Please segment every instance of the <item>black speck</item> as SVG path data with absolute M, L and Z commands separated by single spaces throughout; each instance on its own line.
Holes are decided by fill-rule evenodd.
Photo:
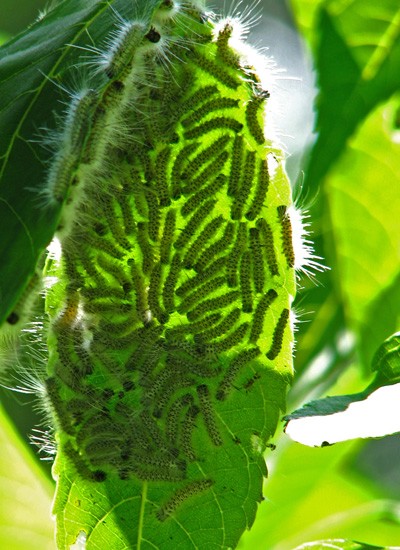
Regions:
M 152 26 L 150 30 L 145 36 L 150 42 L 155 43 L 159 42 L 159 41 L 161 38 L 161 36 L 159 32 L 153 27 Z
M 12 312 L 7 318 L 7 323 L 11 325 L 16 325 L 19 321 L 19 316 L 16 312 Z

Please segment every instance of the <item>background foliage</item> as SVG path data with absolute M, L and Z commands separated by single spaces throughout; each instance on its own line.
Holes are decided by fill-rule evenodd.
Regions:
M 400 142 L 399 115 L 400 93 L 400 12 L 397 0 L 342 0 L 330 1 L 292 0 L 293 19 L 312 51 L 319 94 L 316 103 L 318 137 L 313 144 L 305 148 L 302 163 L 304 173 L 302 196 L 308 200 L 317 252 L 332 269 L 318 277 L 320 285 L 302 279 L 297 308 L 302 313 L 296 355 L 296 380 L 289 397 L 289 411 L 308 399 L 326 394 L 345 393 L 362 390 L 370 378 L 370 360 L 382 341 L 399 328 L 400 294 L 400 226 L 398 222 L 400 207 Z M 399 473 L 396 468 L 400 447 L 398 435 L 367 443 L 358 441 L 320 449 L 309 449 L 293 443 L 279 433 L 276 439 L 277 449 L 268 465 L 270 475 L 265 487 L 266 500 L 261 507 L 252 531 L 243 537 L 239 548 L 266 548 L 276 550 L 291 550 L 307 541 L 344 538 L 364 541 L 379 547 L 395 546 L 400 539 Z M 53 548 L 53 525 L 49 518 L 52 483 L 4 412 L 1 422 L 1 438 L 9 442 L 2 445 L 0 486 L 4 515 L 0 516 L 0 541 L 2 546 L 16 549 Z M 16 419 L 22 407 L 2 391 L 1 400 L 23 435 L 29 431 L 25 419 Z M 12 27 L 0 18 L 0 30 L 13 33 Z M 270 4 L 262 3 L 265 13 L 272 13 Z M 5 208 L 0 214 L 2 220 L 10 214 Z M 17 263 L 23 272 L 23 258 Z M 267 20 L 266 25 L 274 26 L 275 21 Z M 5 225 L 2 236 L 10 229 Z

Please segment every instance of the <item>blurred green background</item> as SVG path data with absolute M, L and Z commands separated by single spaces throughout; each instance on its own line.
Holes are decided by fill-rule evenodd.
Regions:
M 16 2 L 12 0 L 1 0 L 0 5 L 0 28 L 2 32 L 12 36 L 25 29 L 29 25 L 38 17 L 39 11 L 43 9 L 49 2 L 45 0 L 20 0 Z

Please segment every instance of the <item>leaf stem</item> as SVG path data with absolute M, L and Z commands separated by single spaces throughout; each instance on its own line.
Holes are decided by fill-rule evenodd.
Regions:
M 139 519 L 138 526 L 137 550 L 141 549 L 142 534 L 144 519 L 144 514 L 145 506 L 147 499 L 147 493 L 148 485 L 147 481 L 144 481 L 142 487 L 141 503 Z

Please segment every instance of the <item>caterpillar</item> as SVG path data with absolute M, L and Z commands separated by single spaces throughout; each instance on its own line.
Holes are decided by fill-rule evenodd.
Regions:
M 235 196 L 237 192 L 241 176 L 242 170 L 242 162 L 244 150 L 244 139 L 242 134 L 236 134 L 233 145 L 231 159 L 231 163 L 228 186 L 228 196 Z
M 289 317 L 289 311 L 286 307 L 282 311 L 277 323 L 276 324 L 274 329 L 272 343 L 270 349 L 266 355 L 268 359 L 272 360 L 276 358 L 280 352 L 282 348 L 283 339 L 284 333 Z
M 195 276 L 189 278 L 176 289 L 176 294 L 179 296 L 183 296 L 205 282 L 213 276 L 221 272 L 226 262 L 226 258 L 222 257 L 214 261 L 207 269 L 203 270 L 199 269 L 199 262 L 196 263 L 195 268 L 197 272 Z M 209 250 L 210 247 L 205 250 Z
M 194 51 L 191 56 L 191 60 L 195 63 L 204 71 L 212 76 L 218 81 L 222 84 L 233 90 L 237 90 L 240 85 L 240 81 L 236 78 L 214 61 L 204 56 L 197 51 Z
M 181 447 L 183 454 L 187 457 L 189 461 L 193 462 L 197 459 L 196 454 L 193 448 L 192 443 L 192 437 L 195 424 L 194 424 L 197 417 L 200 413 L 200 408 L 196 405 L 191 405 L 187 411 L 183 420 L 181 428 L 179 435 L 179 446 Z
M 182 111 L 191 111 L 195 109 L 198 105 L 210 99 L 213 95 L 219 94 L 219 88 L 215 85 L 206 85 L 208 86 L 201 87 L 192 94 L 184 103 Z
M 225 284 L 225 277 L 220 276 L 212 279 L 199 286 L 193 293 L 186 296 L 182 301 L 178 309 L 179 313 L 184 313 L 193 308 L 194 305 L 221 287 Z
M 205 300 L 193 309 L 187 313 L 187 317 L 189 321 L 193 321 L 208 312 L 226 307 L 234 303 L 241 297 L 241 293 L 238 291 L 230 291 L 218 297 Z
M 99 60 L 98 65 L 99 70 L 103 70 L 106 75 L 109 79 L 123 78 L 130 69 L 134 57 L 138 48 L 143 42 L 145 31 L 145 27 L 141 23 L 133 22 L 124 22 L 117 31 L 109 39 L 110 48 L 102 54 Z
M 241 351 L 237 356 L 231 363 L 218 387 L 216 394 L 216 398 L 220 401 L 224 401 L 228 396 L 233 386 L 234 381 L 239 372 L 245 365 L 249 363 L 255 359 L 261 354 L 261 350 L 257 347 L 254 347 L 247 350 Z
M 240 263 L 240 287 L 242 302 L 242 307 L 243 311 L 247 313 L 252 312 L 253 307 L 252 302 L 251 274 L 252 263 L 250 253 L 247 251 L 242 255 Z
M 184 170 L 184 167 L 190 157 L 196 150 L 200 144 L 199 142 L 192 142 L 184 146 L 177 155 L 173 163 L 171 173 L 171 194 L 172 198 L 176 200 L 180 197 L 181 191 L 181 177 Z
M 232 348 L 243 340 L 249 327 L 249 323 L 243 323 L 233 331 L 226 336 L 227 337 L 216 342 L 212 342 L 209 344 L 212 350 L 216 353 L 220 353 L 228 350 Z
M 194 402 L 193 396 L 189 393 L 185 393 L 173 402 L 168 410 L 166 420 L 166 436 L 169 442 L 175 444 L 178 438 L 179 432 L 179 419 L 184 409 L 189 406 L 193 406 Z
M 153 265 L 154 257 L 153 248 L 149 241 L 149 237 L 148 232 L 146 226 L 143 222 L 139 222 L 137 225 L 138 230 L 137 235 L 137 240 L 142 253 L 142 269 L 145 274 L 149 274 Z
M 216 178 L 202 189 L 196 193 L 191 196 L 185 203 L 181 209 L 182 216 L 185 216 L 191 213 L 203 202 L 210 196 L 215 196 L 218 191 L 225 185 L 226 181 L 226 176 L 223 174 L 219 174 Z
M 239 101 L 235 99 L 223 97 L 218 97 L 220 98 L 213 99 L 202 105 L 198 109 L 194 111 L 187 117 L 182 120 L 182 124 L 184 127 L 188 127 L 192 126 L 196 123 L 200 123 L 205 116 L 216 111 L 220 111 L 222 109 L 229 109 L 238 107 Z
M 131 190 L 128 182 L 124 181 L 121 188 L 117 191 L 116 197 L 121 210 L 125 233 L 127 236 L 131 236 L 134 234 L 136 226 L 134 218 L 132 214 L 132 205 L 130 200 Z
M 106 472 L 100 469 L 92 471 L 87 465 L 83 458 L 79 455 L 78 451 L 73 448 L 71 442 L 67 442 L 63 447 L 63 451 L 70 461 L 71 464 L 79 475 L 84 479 L 88 481 L 97 482 L 103 482 L 106 480 L 107 476 Z
M 80 101 L 73 102 L 58 140 L 70 143 L 66 156 L 56 153 L 46 177 L 60 173 L 54 206 L 65 205 L 60 231 L 62 242 L 62 264 L 48 267 L 59 279 L 47 294 L 49 364 L 45 384 L 49 406 L 54 416 L 60 450 L 77 473 L 77 484 L 119 476 L 125 483 L 129 500 L 141 486 L 146 523 L 152 512 L 161 523 L 182 512 L 184 530 L 186 502 L 198 495 L 208 514 L 213 496 L 201 495 L 216 484 L 223 499 L 235 484 L 219 467 L 233 449 L 232 469 L 239 454 L 247 464 L 256 464 L 246 434 L 259 430 L 259 448 L 275 425 L 268 423 L 260 408 L 271 400 L 264 366 L 281 373 L 291 343 L 286 331 L 294 285 L 294 259 L 290 221 L 286 210 L 291 198 L 279 157 L 272 163 L 273 148 L 264 134 L 261 112 L 267 96 L 245 53 L 231 48 L 236 18 L 217 26 L 201 12 L 201 3 L 162 0 L 151 7 L 129 9 L 130 21 L 117 14 L 116 30 L 102 44 Z M 260 468 L 249 468 L 242 494 L 259 496 Z M 244 502 L 238 492 L 235 499 L 247 514 L 253 501 Z M 100 19 L 106 23 L 113 6 L 104 6 Z M 170 497 L 164 501 L 159 488 L 171 485 Z M 223 520 L 229 523 L 236 512 L 226 508 Z M 163 527 L 174 537 L 175 520 Z M 273 402 L 273 419 L 284 396 Z M 195 532 L 192 544 L 200 544 Z M 251 406 L 261 396 L 260 406 Z
M 169 518 L 185 501 L 211 488 L 214 482 L 210 479 L 203 479 L 205 480 L 193 481 L 182 488 L 177 490 L 169 500 L 160 507 L 156 514 L 158 520 L 162 522 Z
M 198 138 L 214 130 L 221 129 L 227 129 L 232 131 L 235 133 L 239 133 L 243 128 L 243 124 L 240 122 L 232 118 L 220 116 L 211 119 L 198 125 L 191 129 L 185 131 L 183 136 L 187 139 L 193 139 Z
M 120 217 L 116 217 L 116 202 L 114 197 L 103 197 L 101 204 L 101 209 L 104 214 L 107 225 L 116 244 L 124 250 L 129 249 L 129 241 L 120 222 Z
M 241 184 L 234 197 L 234 200 L 231 209 L 231 216 L 232 220 L 238 220 L 241 218 L 243 209 L 245 204 L 249 197 L 252 188 L 254 176 L 255 166 L 255 151 L 247 151 L 245 161 Z
M 157 192 L 159 199 L 159 203 L 161 207 L 165 207 L 169 206 L 170 202 L 170 195 L 168 186 L 167 169 L 169 159 L 171 155 L 171 147 L 166 147 L 158 153 L 156 164 L 156 180 Z
M 170 268 L 169 272 L 165 280 L 163 287 L 162 294 L 164 307 L 167 313 L 171 313 L 175 307 L 175 302 L 174 298 L 175 290 L 182 266 L 181 256 L 177 253 L 175 253 L 171 261 Z
M 290 219 L 287 214 L 287 210 L 286 206 L 282 205 L 277 207 L 278 216 L 281 226 L 281 235 L 283 247 L 283 252 L 286 258 L 288 267 L 294 267 L 295 260 L 293 247 L 292 234 L 292 229 Z
M 204 249 L 206 245 L 212 238 L 224 222 L 223 216 L 217 216 L 210 221 L 204 228 L 200 233 L 191 246 L 185 255 L 183 259 L 183 264 L 186 269 L 191 269 L 195 264 L 196 259 L 198 256 Z
M 226 257 L 224 257 L 217 259 L 211 264 L 210 263 L 222 253 L 227 251 L 232 243 L 234 235 L 234 224 L 229 222 L 225 226 L 224 234 L 218 240 L 203 251 L 197 261 L 194 267 L 196 271 L 200 272 L 199 276 L 204 276 L 213 270 L 219 270 L 222 266 L 226 264 Z
M 206 429 L 210 438 L 212 442 L 215 446 L 221 446 L 223 442 L 218 428 L 215 419 L 211 400 L 208 385 L 202 384 L 197 386 L 196 390 L 199 398 L 201 411 Z
M 209 328 L 200 332 L 199 336 L 201 340 L 206 342 L 223 335 L 227 333 L 234 325 L 239 319 L 240 315 L 240 308 L 235 308 L 229 312 L 221 322 L 217 325 Z
M 134 288 L 135 298 L 135 308 L 137 316 L 140 320 L 145 321 L 147 317 L 147 312 L 149 309 L 147 296 L 143 281 L 138 267 L 134 259 L 130 258 L 128 261 L 128 266 L 130 266 L 130 275 L 132 279 Z
M 249 232 L 250 242 L 250 253 L 252 261 L 252 272 L 254 284 L 255 289 L 256 293 L 261 293 L 263 290 L 265 282 L 264 263 L 263 261 L 261 245 L 259 237 L 259 232 L 257 228 L 250 228 Z
M 260 236 L 262 237 L 262 245 L 265 251 L 267 263 L 271 276 L 279 275 L 279 271 L 275 249 L 272 230 L 269 225 L 265 220 L 261 218 L 257 221 L 256 225 L 260 232 Z
M 238 54 L 232 50 L 229 46 L 229 40 L 232 36 L 233 28 L 231 24 L 227 23 L 222 30 L 218 33 L 217 42 L 217 54 L 224 63 L 229 66 L 235 69 L 239 68 L 240 64 L 240 58 Z
M 163 313 L 160 306 L 159 299 L 161 286 L 162 270 L 162 264 L 158 261 L 154 266 L 151 272 L 150 279 L 150 284 L 148 294 L 148 301 L 150 309 L 152 315 L 158 319 L 165 321 Z
M 200 206 L 192 216 L 189 220 L 184 228 L 176 240 L 174 246 L 177 250 L 185 247 L 193 236 L 198 228 L 211 213 L 216 203 L 216 200 L 210 199 Z
M 246 213 L 245 216 L 247 220 L 252 221 L 257 218 L 261 211 L 267 196 L 269 185 L 269 178 L 268 165 L 266 160 L 261 160 L 259 163 L 259 167 L 257 179 L 257 184 L 255 193 L 250 207 Z
M 148 211 L 148 221 L 147 228 L 148 234 L 150 238 L 153 242 L 157 242 L 159 233 L 160 217 L 159 202 L 156 193 L 151 189 L 147 189 L 144 194 L 147 203 Z
M 223 151 L 220 155 L 201 171 L 198 176 L 192 180 L 184 187 L 183 192 L 186 195 L 195 191 L 205 184 L 214 176 L 220 173 L 229 157 L 229 153 L 227 151 Z
M 63 148 L 69 150 L 78 157 L 79 156 L 89 130 L 94 109 L 99 98 L 97 90 L 89 88 L 83 90 L 78 93 L 73 95 L 65 122 L 65 129 L 62 138 L 63 144 Z
M 217 139 L 195 156 L 190 162 L 190 163 L 182 174 L 181 174 L 184 179 L 191 180 L 198 170 L 201 168 L 209 161 L 221 154 L 221 151 L 223 151 L 230 140 L 230 136 L 224 134 Z
M 169 209 L 165 217 L 165 219 L 162 237 L 160 245 L 160 260 L 162 264 L 168 264 L 170 260 L 171 250 L 172 245 L 175 232 L 176 222 L 176 211 L 173 209 Z
M 160 418 L 162 417 L 169 402 L 176 391 L 176 385 L 179 385 L 180 388 L 188 387 L 193 383 L 181 374 L 173 374 L 173 378 L 169 379 L 164 383 L 156 397 L 156 404 L 153 411 L 153 416 L 156 418 Z
M 69 419 L 65 404 L 60 395 L 60 386 L 56 377 L 52 376 L 47 378 L 44 382 L 45 388 L 46 401 L 49 409 L 50 409 L 57 425 L 67 434 L 74 435 L 75 431 Z
M 228 257 L 227 264 L 227 279 L 229 287 L 233 287 L 237 285 L 237 277 L 238 267 L 241 255 L 246 245 L 247 237 L 247 227 L 246 223 L 242 222 L 238 226 L 237 232 L 236 239 L 232 249 Z
M 264 97 L 258 97 L 256 96 L 247 103 L 246 110 L 246 123 L 249 130 L 252 136 L 258 145 L 263 145 L 265 142 L 265 138 L 263 129 L 260 124 L 257 117 L 259 108 L 263 105 L 264 101 Z
M 264 322 L 265 316 L 268 309 L 272 302 L 277 298 L 278 294 L 274 289 L 270 289 L 266 294 L 261 297 L 256 307 L 253 319 L 250 336 L 250 342 L 255 343 L 257 342 L 262 333 Z
M 168 329 L 165 331 L 165 335 L 168 340 L 180 340 L 181 336 L 185 334 L 195 334 L 203 331 L 210 327 L 219 321 L 221 317 L 221 313 L 213 313 L 197 322 L 189 323 L 183 323 L 180 325 L 178 325 L 172 329 Z

